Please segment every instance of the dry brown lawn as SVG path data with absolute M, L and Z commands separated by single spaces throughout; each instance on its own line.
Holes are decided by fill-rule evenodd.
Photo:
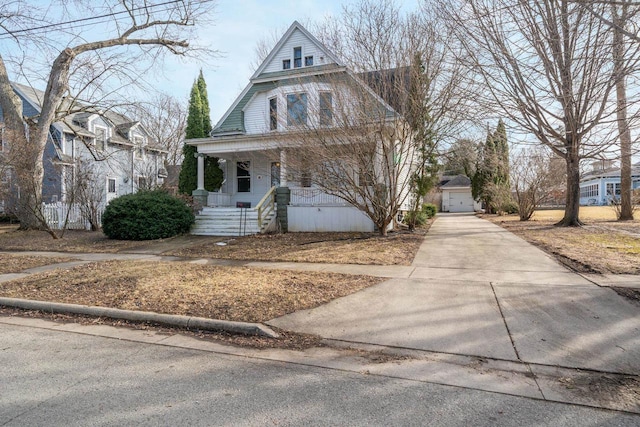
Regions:
M 96 252 L 109 253 L 114 253 L 133 249 L 144 246 L 149 244 L 149 242 L 141 241 L 125 241 L 108 239 L 103 233 L 99 232 L 79 231 L 69 230 L 65 232 L 63 238 L 57 239 L 53 239 L 47 232 L 31 230 L 30 231 L 14 230 L 6 233 L 0 233 L 0 250 L 35 251 L 85 252 L 96 253 Z
M 70 258 L 52 257 L 41 257 L 10 254 L 0 254 L 0 274 L 14 273 L 18 273 L 28 269 L 53 264 L 72 261 Z
M 405 232 L 390 233 L 388 237 L 381 237 L 376 233 L 294 233 L 250 236 L 234 238 L 228 238 L 184 235 L 173 238 L 151 241 L 125 241 L 109 239 L 100 232 L 67 231 L 62 239 L 53 239 L 46 232 L 36 231 L 14 231 L 0 234 L 0 250 L 31 251 L 83 252 L 96 253 L 123 253 L 143 249 L 150 253 L 195 258 L 212 258 L 244 260 L 331 263 L 347 263 L 371 265 L 410 265 L 425 235 L 427 227 L 413 233 Z
M 380 282 L 385 279 L 362 276 L 320 273 L 254 269 L 242 267 L 226 267 L 199 265 L 185 262 L 152 262 L 111 261 L 89 264 L 65 270 L 55 270 L 0 284 L 0 296 L 99 306 L 240 321 L 261 322 L 295 311 L 314 307 Z
M 390 233 L 388 237 L 382 237 L 373 233 L 295 233 L 249 236 L 225 241 L 226 245 L 222 246 L 217 241 L 209 241 L 166 252 L 165 255 L 242 260 L 298 262 L 353 264 L 380 265 L 410 265 L 420 245 L 424 239 L 425 231 L 420 230 L 413 233 L 406 232 Z
M 536 211 L 531 221 L 523 222 L 519 221 L 517 215 L 501 216 L 485 216 L 485 217 L 543 249 L 578 271 L 592 273 L 640 274 L 640 220 L 620 222 L 615 221 L 615 211 L 610 207 L 580 207 L 580 218 L 586 225 L 582 227 L 557 227 L 553 225 L 563 217 L 563 210 L 544 210 Z M 640 217 L 640 212 L 635 215 Z

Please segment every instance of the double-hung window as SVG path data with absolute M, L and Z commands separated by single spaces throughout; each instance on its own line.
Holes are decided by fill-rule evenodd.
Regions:
M 237 188 L 237 192 L 242 193 L 246 193 L 251 192 L 251 180 L 250 165 L 250 161 L 245 161 L 243 162 L 237 162 L 236 167 Z
M 106 139 L 106 129 L 100 127 L 96 127 L 95 130 L 95 146 L 96 150 L 98 150 L 102 151 L 105 149 Z
M 307 124 L 307 93 L 299 93 L 297 94 L 290 94 L 286 96 L 287 102 L 287 126 L 298 126 Z
M 277 97 L 274 97 L 269 99 L 269 129 L 272 130 L 277 130 L 278 126 L 278 120 L 277 101 Z
M 321 126 L 327 126 L 332 125 L 333 121 L 332 100 L 332 92 L 319 92 L 319 122 Z
M 294 50 L 294 68 L 298 68 L 302 67 L 302 48 L 300 47 L 295 47 Z

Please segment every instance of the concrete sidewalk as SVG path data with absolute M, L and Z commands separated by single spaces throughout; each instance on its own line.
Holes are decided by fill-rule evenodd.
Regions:
M 473 355 L 500 359 L 632 374 L 640 373 L 640 309 L 610 289 L 598 287 L 591 281 L 569 271 L 543 252 L 500 227 L 471 215 L 439 215 L 426 238 L 413 264 L 414 270 L 408 278 L 396 278 L 314 309 L 297 312 L 268 322 L 272 326 L 340 340 L 457 354 Z

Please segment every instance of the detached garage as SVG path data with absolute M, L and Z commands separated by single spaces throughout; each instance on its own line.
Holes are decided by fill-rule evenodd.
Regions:
M 471 180 L 466 176 L 462 175 L 458 175 L 441 185 L 442 195 L 442 212 L 473 212 L 480 209 L 479 203 L 475 202 L 472 196 L 471 185 Z

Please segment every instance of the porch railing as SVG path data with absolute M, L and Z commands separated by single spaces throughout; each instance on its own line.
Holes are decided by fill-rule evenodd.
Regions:
M 336 196 L 325 193 L 322 190 L 313 188 L 290 188 L 290 204 L 293 206 L 347 206 L 348 204 L 346 201 Z
M 270 214 L 275 211 L 275 194 L 276 188 L 274 185 L 265 195 L 256 206 L 255 209 L 258 214 L 258 225 L 261 229 L 263 225 L 263 218 L 265 218 Z

